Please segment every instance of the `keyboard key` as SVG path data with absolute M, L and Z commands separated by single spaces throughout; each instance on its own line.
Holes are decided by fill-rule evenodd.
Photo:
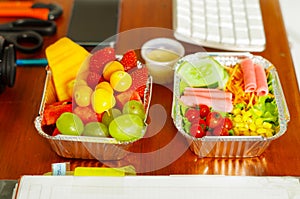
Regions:
M 250 8 L 256 8 L 254 9 L 260 10 L 260 4 L 259 0 L 245 0 L 245 3 L 246 7 L 250 7 L 248 8 L 252 7 Z
M 232 44 L 234 44 L 235 43 L 234 34 L 233 28 L 221 28 L 221 43 Z
M 212 26 L 219 27 L 219 19 L 215 16 L 207 16 L 206 21 L 207 26 Z
M 249 36 L 247 31 L 239 30 L 238 29 L 235 33 L 236 37 L 236 44 L 239 45 L 246 45 L 250 44 Z
M 247 11 L 248 19 L 257 19 L 262 20 L 262 19 L 261 15 L 260 10 L 259 10 L 256 8 L 249 7 L 245 10 Z
M 265 38 L 264 31 L 260 29 L 252 29 L 250 30 L 251 42 L 250 40 L 251 44 L 252 45 L 263 45 L 265 41 Z
M 211 25 L 211 24 L 207 26 L 207 36 L 206 40 L 209 41 L 214 42 L 218 42 L 216 43 L 220 42 L 220 38 L 219 27 L 214 25 Z
M 212 8 L 217 10 L 218 6 L 217 6 L 218 4 L 217 0 L 209 0 L 204 2 L 206 2 L 206 7 L 208 8 Z
M 220 0 L 218 1 L 219 7 L 219 8 L 223 8 L 219 10 L 224 10 L 222 9 L 227 8 L 231 9 L 230 6 L 231 8 L 231 4 L 230 0 Z
M 223 28 L 233 28 L 233 24 L 232 20 L 233 22 L 232 16 L 229 16 L 225 17 L 221 17 L 220 20 L 220 27 Z
M 197 26 L 193 26 L 192 37 L 197 38 L 195 39 L 205 40 L 206 38 L 206 34 L 207 36 L 206 31 L 206 27 L 204 23 L 203 25 Z
M 244 5 L 244 0 L 231 0 L 232 4 L 232 5 L 237 6 Z
M 194 1 L 196 0 L 192 1 L 192 7 L 200 7 L 200 8 L 205 6 L 205 2 L 203 1 Z
M 255 28 L 258 29 L 263 29 L 263 24 L 261 20 L 257 19 L 251 19 L 248 21 L 249 27 L 249 29 Z

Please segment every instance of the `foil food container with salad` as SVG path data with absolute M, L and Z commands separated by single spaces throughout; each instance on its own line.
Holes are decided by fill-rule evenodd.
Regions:
M 201 52 L 188 55 L 179 60 L 175 65 L 173 99 L 171 114 L 175 125 L 178 130 L 186 139 L 191 150 L 199 157 L 252 157 L 261 155 L 273 140 L 277 139 L 286 132 L 290 116 L 278 75 L 275 68 L 272 63 L 260 56 L 256 56 L 249 53 L 208 53 Z M 213 91 L 217 89 L 225 92 L 234 98 L 220 103 L 217 100 L 210 105 L 210 109 L 219 109 L 218 111 L 232 119 L 233 127 L 228 135 L 220 135 L 222 134 L 213 135 L 210 130 L 204 136 L 196 137 L 191 133 L 191 122 L 187 120 L 185 113 L 188 108 L 197 102 L 190 96 L 186 96 L 185 92 L 190 91 L 198 92 L 198 88 L 192 88 L 191 84 L 200 85 L 201 89 L 205 91 L 211 97 L 215 95 Z M 259 65 L 266 71 L 267 85 L 266 96 L 259 96 L 254 92 L 244 93 L 245 81 L 231 82 L 233 88 L 229 88 L 229 82 L 233 79 L 232 75 L 237 73 L 237 68 L 245 58 L 249 60 L 254 64 Z M 196 74 L 190 67 L 203 62 L 206 64 L 204 68 L 211 65 L 217 64 L 220 70 L 213 70 L 213 74 L 205 74 L 208 70 L 200 71 L 201 74 Z M 205 81 L 195 80 L 190 80 L 194 78 L 182 78 L 188 73 L 195 77 L 201 75 Z M 243 98 L 243 96 L 250 95 L 249 100 L 241 104 L 237 99 L 239 95 Z M 218 81 L 212 81 L 207 77 L 213 75 L 220 77 Z M 206 97 L 201 99 L 197 98 L 199 103 L 206 101 Z M 181 69 L 187 63 L 189 67 Z M 239 126 L 240 121 L 246 123 Z M 232 101 L 232 105 L 227 103 Z
M 54 84 L 52 74 L 50 69 L 48 67 L 45 82 L 43 94 L 40 107 L 39 114 L 35 119 L 34 123 L 37 130 L 39 134 L 47 140 L 50 144 L 52 149 L 60 156 L 68 158 L 89 159 L 94 159 L 106 161 L 111 160 L 119 160 L 123 158 L 130 152 L 130 147 L 138 140 L 126 141 L 119 141 L 114 138 L 106 137 L 73 136 L 68 136 L 64 135 L 60 136 L 53 136 L 49 134 L 42 124 L 44 110 L 46 105 L 51 104 L 57 101 L 57 95 Z M 146 116 L 148 111 L 151 98 L 152 86 L 152 77 L 148 76 L 145 92 L 144 90 L 144 104 L 146 108 Z

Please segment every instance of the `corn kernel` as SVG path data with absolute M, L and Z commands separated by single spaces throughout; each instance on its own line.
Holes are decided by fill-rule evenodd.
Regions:
M 262 126 L 267 129 L 271 129 L 272 128 L 272 124 L 268 122 L 263 122 Z
M 255 120 L 255 124 L 258 125 L 258 126 L 263 124 L 263 119 L 261 118 L 259 118 Z
M 239 128 L 244 127 L 244 123 L 240 122 L 236 122 L 238 123 L 235 123 L 235 127 Z
M 251 131 L 250 133 L 248 130 L 243 132 L 245 136 L 250 136 L 251 135 Z
M 256 131 L 256 125 L 253 123 L 252 122 L 249 126 L 250 130 L 252 131 Z
M 242 117 L 243 122 L 247 122 L 249 118 L 248 116 L 244 115 Z
M 257 133 L 259 134 L 263 134 L 267 132 L 267 130 L 263 128 L 259 128 L 258 130 L 257 128 Z
M 250 117 L 247 121 L 248 125 L 249 124 L 253 123 L 253 119 L 251 118 Z
M 244 115 L 247 117 L 251 117 L 251 115 L 252 115 L 250 111 L 246 111 Z
M 250 134 L 252 136 L 258 136 L 258 133 L 251 131 Z
M 234 127 L 233 130 L 235 135 L 239 135 L 239 131 L 237 127 Z
M 248 128 L 242 127 L 237 128 L 240 130 L 238 131 L 248 131 Z
M 236 108 L 235 109 L 234 108 L 232 112 L 234 115 L 238 115 L 241 111 L 240 109 Z
M 241 115 L 237 115 L 236 118 L 235 116 L 233 120 L 236 122 L 242 122 L 242 116 Z

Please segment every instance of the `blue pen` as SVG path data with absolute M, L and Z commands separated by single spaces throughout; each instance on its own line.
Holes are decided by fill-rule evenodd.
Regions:
M 19 66 L 47 66 L 48 62 L 47 59 L 43 58 L 39 58 L 37 59 L 20 59 L 16 60 L 16 65 Z

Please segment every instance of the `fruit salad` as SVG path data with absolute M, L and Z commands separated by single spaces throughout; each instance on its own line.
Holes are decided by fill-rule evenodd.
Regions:
M 114 47 L 105 47 L 87 55 L 77 72 L 77 76 L 68 79 L 64 85 L 60 84 L 60 89 L 65 91 L 63 94 L 65 100 L 59 100 L 54 103 L 46 105 L 43 116 L 42 125 L 44 129 L 52 129 L 50 134 L 53 136 L 63 136 L 67 135 L 76 136 L 82 136 L 105 137 L 114 138 L 119 141 L 132 141 L 141 138 L 145 132 L 148 100 L 146 94 L 149 88 L 149 78 L 147 68 L 140 63 L 134 50 L 129 50 L 122 55 L 116 55 Z M 63 74 L 59 74 L 60 76 L 59 82 L 62 82 Z
M 265 68 L 257 63 L 253 62 L 250 58 L 246 57 L 240 60 L 233 65 L 223 65 L 212 56 L 200 54 L 194 54 L 186 57 L 177 62 L 175 83 L 174 88 L 175 92 L 173 102 L 173 116 L 175 124 L 180 124 L 184 132 L 196 138 L 201 138 L 205 136 L 253 136 L 272 137 L 278 132 L 279 124 L 278 108 L 276 102 L 272 85 L 273 77 L 269 71 L 273 66 L 269 68 Z M 180 118 L 174 115 L 175 112 L 180 114 Z M 180 121 L 175 121 L 179 118 Z

